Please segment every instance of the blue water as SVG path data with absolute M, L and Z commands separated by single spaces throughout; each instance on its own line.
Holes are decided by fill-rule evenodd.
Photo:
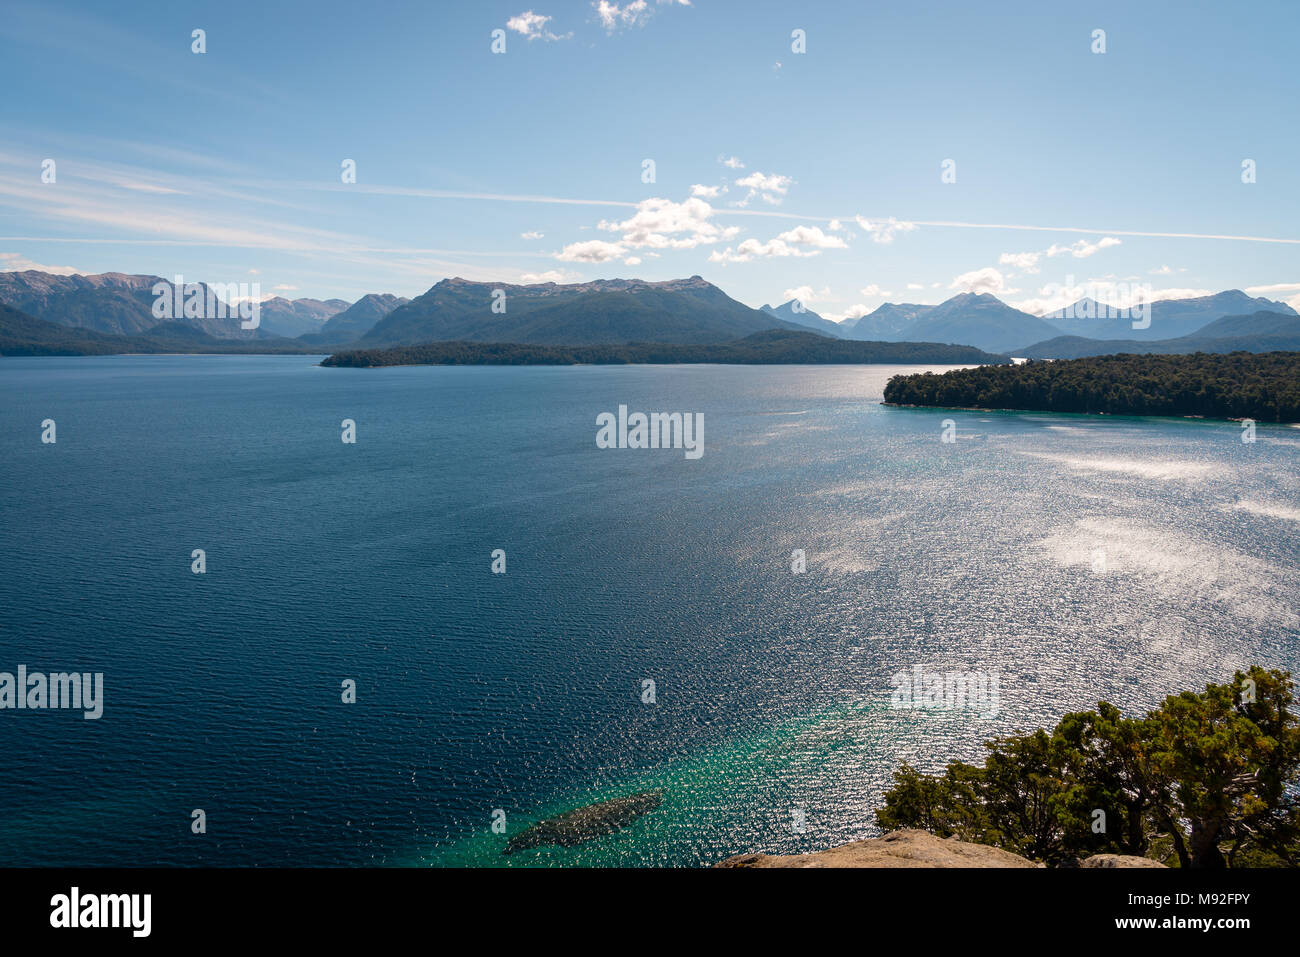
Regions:
M 745 850 L 804 851 L 876 833 L 872 809 L 903 759 L 933 771 L 952 758 L 977 758 L 983 739 L 1039 726 L 1103 697 L 1133 711 L 1252 663 L 1300 670 L 1300 429 L 1264 425 L 1247 445 L 1236 423 L 891 409 L 878 403 L 894 367 L 656 367 L 323 369 L 304 357 L 111 357 L 0 359 L 0 670 L 104 672 L 104 717 L 90 722 L 74 711 L 0 711 L 0 865 L 706 864 Z M 652 788 L 665 804 L 624 831 L 578 847 L 501 856 L 503 842 L 534 819 L 593 801 Z M 999 676 L 998 715 L 890 708 L 891 674 L 918 665 Z M 622 404 L 633 410 L 703 412 L 705 455 L 693 462 L 680 451 L 597 449 L 595 417 Z M 206 549 L 207 574 L 191 573 L 192 549 Z M 357 444 L 340 442 L 342 419 L 356 420 Z M 190 833 L 193 809 L 206 811 L 207 834 Z M 40 443 L 45 418 L 57 421 L 57 444 Z M 807 573 L 791 574 L 792 550 L 806 550 Z M 507 573 L 490 572 L 495 548 L 507 551 Z M 957 424 L 956 443 L 939 441 L 945 417 Z M 357 682 L 356 704 L 341 702 L 343 680 Z M 658 703 L 642 703 L 642 680 L 654 680 Z M 507 834 L 490 830 L 494 809 L 506 812 Z

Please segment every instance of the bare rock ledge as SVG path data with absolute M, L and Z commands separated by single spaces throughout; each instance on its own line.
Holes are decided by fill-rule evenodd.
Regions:
M 732 857 L 714 866 L 723 868 L 1036 868 L 1045 866 L 1013 853 L 990 846 L 965 842 L 953 838 L 943 839 L 921 830 L 898 830 L 879 838 L 863 840 L 817 852 L 787 856 L 752 853 Z M 1108 854 L 1091 857 L 1079 863 L 1082 867 L 1095 868 L 1128 867 L 1164 867 L 1157 862 L 1144 858 Z

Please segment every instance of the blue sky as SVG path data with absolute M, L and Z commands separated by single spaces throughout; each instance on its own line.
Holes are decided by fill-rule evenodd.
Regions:
M 0 25 L 0 267 L 145 273 L 216 282 L 258 281 L 264 294 L 354 299 L 370 291 L 415 296 L 446 276 L 510 282 L 632 276 L 655 280 L 700 274 L 751 306 L 801 295 L 814 310 L 842 319 L 889 301 L 938 302 L 961 290 L 986 291 L 1035 312 L 1075 295 L 1147 283 L 1161 296 L 1241 288 L 1300 306 L 1300 79 L 1294 66 L 1300 4 L 1266 1 L 1243 7 L 1179 3 L 998 4 L 932 3 L 523 0 L 509 3 L 161 3 L 7 3 Z M 207 53 L 192 53 L 192 30 L 205 30 Z M 343 160 L 356 161 L 356 183 L 341 182 Z M 42 160 L 55 160 L 55 183 L 41 182 Z M 1243 160 L 1255 160 L 1256 182 L 1242 183 Z M 804 30 L 807 52 L 793 52 L 792 30 Z M 495 29 L 505 30 L 505 54 L 491 52 Z M 956 182 L 942 182 L 943 161 L 955 161 Z M 1091 52 L 1097 30 L 1105 30 L 1106 53 Z M 643 182 L 644 160 L 654 160 L 654 182 Z

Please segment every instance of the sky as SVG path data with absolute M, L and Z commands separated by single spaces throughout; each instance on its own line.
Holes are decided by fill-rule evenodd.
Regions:
M 961 291 L 987 292 L 1036 314 L 1086 295 L 1119 303 L 1138 292 L 1171 299 L 1235 288 L 1300 305 L 1300 73 L 1294 66 L 1300 3 L 1121 3 L 963 2 L 769 2 L 765 0 L 527 0 L 467 2 L 135 2 L 123 5 L 6 0 L 0 38 L 0 270 L 140 273 L 219 283 L 256 282 L 262 296 L 354 299 L 376 291 L 414 297 L 447 276 L 504 283 L 702 276 L 750 306 L 796 299 L 833 320 L 862 315 L 886 301 L 937 303 Z

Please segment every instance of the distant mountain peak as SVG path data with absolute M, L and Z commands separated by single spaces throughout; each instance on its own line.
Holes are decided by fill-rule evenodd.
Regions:
M 942 306 L 951 304 L 959 306 L 974 304 L 987 304 L 996 303 L 1003 306 L 1008 305 L 992 294 L 986 293 L 964 292 L 953 296 L 938 305 Z
M 363 348 L 459 340 L 464 341 L 562 345 L 582 345 L 636 342 L 719 343 L 769 329 L 808 326 L 808 322 L 794 322 L 748 307 L 697 274 L 687 278 L 656 281 L 614 278 L 575 283 L 545 283 L 475 282 L 456 277 L 441 280 L 424 293 L 385 316 L 359 341 Z M 492 312 L 492 290 L 507 291 L 506 311 Z M 832 323 L 826 329 L 811 325 L 816 332 L 834 336 Z
M 846 329 L 838 323 L 826 319 L 810 309 L 799 300 L 791 299 L 776 307 L 766 304 L 761 307 L 760 311 L 786 322 L 838 338 L 844 338 Z M 797 302 L 800 308 L 794 309 Z
M 1090 297 L 1086 297 L 1070 305 L 1046 314 L 1044 318 L 1065 335 L 1097 340 L 1148 341 L 1171 340 L 1188 336 L 1218 319 L 1232 315 L 1247 315 L 1263 311 L 1295 316 L 1295 310 L 1285 303 L 1261 297 L 1256 298 L 1239 289 L 1229 289 L 1215 294 L 1174 299 L 1156 299 L 1147 304 L 1147 323 L 1134 325 L 1135 316 L 1129 311 L 1115 309 Z

